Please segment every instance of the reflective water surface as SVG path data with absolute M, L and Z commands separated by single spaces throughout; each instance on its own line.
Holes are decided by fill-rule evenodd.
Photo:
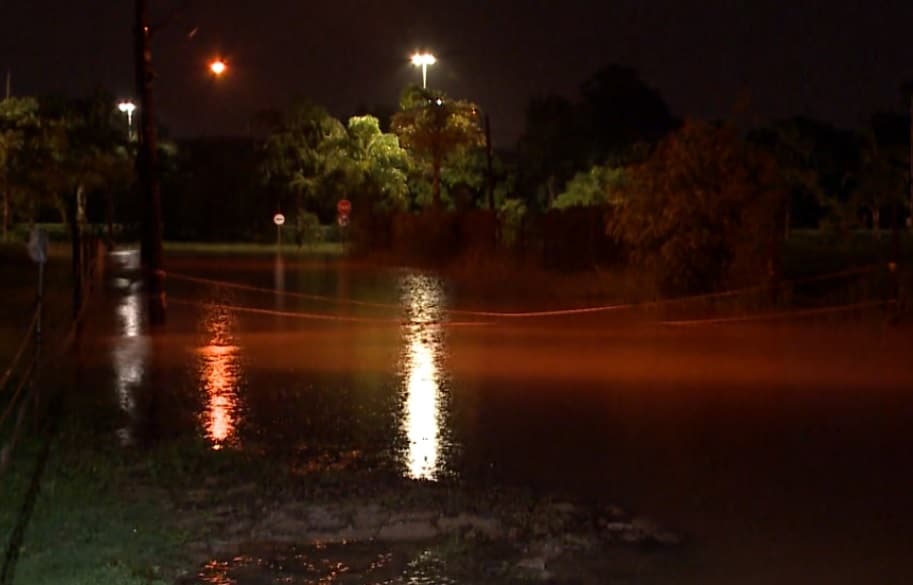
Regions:
M 235 445 L 237 421 L 240 415 L 240 385 L 242 377 L 242 369 L 240 356 L 241 348 L 235 344 L 234 323 L 233 315 L 227 309 L 209 305 L 202 313 L 201 322 L 204 344 L 196 348 L 199 371 L 199 386 L 205 396 L 205 406 L 200 415 L 200 425 L 216 450 L 226 445 Z
M 408 443 L 403 459 L 406 475 L 413 479 L 435 480 L 444 466 L 441 461 L 441 444 L 447 434 L 444 425 L 445 395 L 443 387 L 444 374 L 441 362 L 446 351 L 444 332 L 441 322 L 445 317 L 445 296 L 440 280 L 425 275 L 409 274 L 402 277 L 400 285 L 407 324 L 403 325 L 403 356 L 400 363 L 401 372 L 405 380 L 401 425 L 407 437 Z
M 137 394 L 142 384 L 149 351 L 149 341 L 143 328 L 145 312 L 139 288 L 127 278 L 117 276 L 112 283 L 122 294 L 115 308 L 118 324 L 119 341 L 111 346 L 111 360 L 114 370 L 114 383 L 117 403 L 125 415 L 128 423 L 116 431 L 121 443 L 125 445 L 132 444 L 134 440 L 132 426 L 136 416 Z
M 455 585 L 456 581 L 448 577 L 442 560 L 431 551 L 404 547 L 394 551 L 383 551 L 372 545 L 334 545 L 302 548 L 285 548 L 256 550 L 224 560 L 213 560 L 203 567 L 195 583 L 210 585 L 270 585 L 280 583 L 293 583 L 297 585 L 325 585 L 346 584 L 375 585 Z
M 125 415 L 116 439 L 128 444 L 189 433 L 217 448 L 253 449 L 296 466 L 384 465 L 408 477 L 432 481 L 451 476 L 569 491 L 583 498 L 612 502 L 655 517 L 695 542 L 697 575 L 682 575 L 681 583 L 913 583 L 912 499 L 913 401 L 913 333 L 878 323 L 815 323 L 686 328 L 616 320 L 612 315 L 501 321 L 478 327 L 460 327 L 446 310 L 462 306 L 440 279 L 423 273 L 350 267 L 333 262 L 267 258 L 169 258 L 170 271 L 310 296 L 277 295 L 220 285 L 169 280 L 169 324 L 152 335 L 144 322 L 135 269 L 126 262 L 110 271 L 105 300 L 98 305 L 92 336 L 99 349 L 86 357 L 85 372 Z M 253 561 L 242 560 L 210 568 L 211 583 L 260 583 L 239 577 Z M 224 304 L 254 311 L 228 310 Z

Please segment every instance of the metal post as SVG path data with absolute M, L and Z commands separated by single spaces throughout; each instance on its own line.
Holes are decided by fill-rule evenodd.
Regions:
M 38 284 L 35 329 L 34 366 L 30 377 L 31 393 L 36 423 L 40 416 L 41 396 L 40 387 L 37 381 L 41 371 L 42 328 L 43 310 L 44 282 L 44 276 L 45 262 L 43 261 L 38 263 Z M 25 411 L 24 404 L 21 412 Z
M 38 269 L 37 310 L 35 334 L 36 346 L 36 356 L 39 353 L 42 339 L 42 324 L 43 302 L 44 276 L 44 262 L 38 262 Z

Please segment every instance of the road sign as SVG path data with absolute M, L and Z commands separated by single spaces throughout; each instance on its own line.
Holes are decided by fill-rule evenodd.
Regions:
M 273 217 L 273 221 L 276 226 L 282 226 L 285 222 L 285 216 L 281 213 L 276 213 Z
M 348 227 L 349 223 L 349 219 L 348 215 L 340 214 L 337 217 L 337 220 L 338 224 L 341 228 L 345 228 Z
M 27 248 L 30 257 L 35 263 L 43 264 L 47 261 L 48 249 L 48 234 L 42 229 L 37 227 L 33 227 L 30 232 Z
M 337 207 L 337 211 L 339 215 L 343 216 L 347 216 L 351 213 L 352 205 L 350 201 L 346 199 L 338 200 Z

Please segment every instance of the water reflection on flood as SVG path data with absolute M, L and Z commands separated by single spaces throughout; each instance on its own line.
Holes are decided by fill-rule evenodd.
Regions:
M 127 424 L 115 432 L 122 445 L 131 445 L 135 440 L 133 429 L 136 419 L 137 394 L 143 381 L 149 353 L 149 339 L 141 333 L 144 313 L 141 293 L 137 289 L 128 279 L 117 279 L 114 285 L 127 291 L 116 307 L 119 332 L 122 337 L 112 348 L 112 360 L 115 376 L 115 390 L 118 404 L 127 417 Z
M 285 272 L 286 274 L 285 264 L 282 255 L 277 252 L 274 262 L 274 289 L 281 294 L 274 295 L 275 301 L 275 308 L 278 310 L 285 310 L 285 295 L 281 293 L 285 292 Z
M 403 277 L 401 282 L 402 300 L 409 323 L 403 326 L 404 347 L 401 368 L 404 379 L 404 396 L 401 424 L 407 443 L 403 459 L 406 476 L 413 479 L 435 480 L 439 478 L 443 465 L 442 457 L 444 396 L 441 387 L 441 362 L 444 352 L 444 332 L 440 324 L 443 314 L 445 296 L 440 280 L 424 275 L 412 274 Z
M 234 343 L 234 323 L 232 315 L 226 310 L 214 306 L 204 312 L 203 325 L 206 344 L 197 349 L 200 386 L 205 396 L 205 407 L 200 416 L 200 422 L 215 451 L 235 442 L 239 413 L 239 387 L 241 383 L 242 371 L 239 346 Z
M 447 562 L 438 551 L 405 545 L 379 547 L 373 544 L 321 545 L 311 547 L 277 547 L 266 545 L 251 545 L 246 554 L 240 554 L 228 559 L 214 559 L 204 565 L 195 579 L 187 582 L 209 585 L 261 585 L 283 583 L 306 585 L 360 584 L 365 585 L 451 585 L 457 582 L 448 572 Z

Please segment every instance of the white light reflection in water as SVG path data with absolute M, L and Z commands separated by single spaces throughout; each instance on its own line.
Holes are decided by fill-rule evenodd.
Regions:
M 131 290 L 131 282 L 126 279 L 117 279 L 114 285 L 127 290 L 115 309 L 118 320 L 118 336 L 114 341 L 112 349 L 112 360 L 115 377 L 115 388 L 118 404 L 129 420 L 124 427 L 118 429 L 116 433 L 122 445 L 132 444 L 134 440 L 132 428 L 136 415 L 136 395 L 143 380 L 149 351 L 149 339 L 142 334 L 143 312 L 142 295 L 138 290 Z
M 443 416 L 440 363 L 443 350 L 443 330 L 439 323 L 443 313 L 444 294 L 439 280 L 423 275 L 411 274 L 403 277 L 401 284 L 403 301 L 406 317 L 411 322 L 403 327 L 404 349 L 402 368 L 405 378 L 405 392 L 402 422 L 402 429 L 408 442 L 404 456 L 405 474 L 411 479 L 438 480 L 442 468 Z
M 238 392 L 241 376 L 241 367 L 239 347 L 233 343 L 231 330 L 233 326 L 232 316 L 225 309 L 211 308 L 205 318 L 204 324 L 208 345 L 198 348 L 200 383 L 206 398 L 206 407 L 201 416 L 201 423 L 215 451 L 220 449 L 234 440 L 238 420 Z
M 274 289 L 281 293 L 285 291 L 285 266 L 283 258 L 281 254 L 277 253 L 275 258 L 274 267 Z M 285 310 L 285 294 L 276 294 L 275 296 L 276 310 Z

